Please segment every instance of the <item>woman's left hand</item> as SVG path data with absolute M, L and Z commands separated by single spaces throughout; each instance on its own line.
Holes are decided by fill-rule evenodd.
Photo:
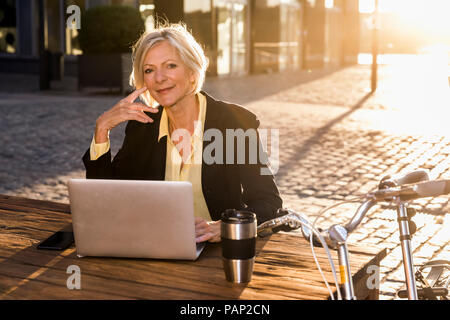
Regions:
M 195 229 L 196 241 L 197 243 L 206 241 L 213 242 L 221 242 L 221 220 L 215 221 L 207 221 L 204 219 L 199 217 L 195 217 Z

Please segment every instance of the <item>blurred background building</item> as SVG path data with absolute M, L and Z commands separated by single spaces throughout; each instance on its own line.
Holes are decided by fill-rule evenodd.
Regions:
M 360 17 L 357 0 L 160 0 L 42 0 L 38 1 L 20 0 L 1 0 L 0 5 L 0 72 L 39 73 L 39 2 L 45 7 L 43 23 L 45 48 L 50 54 L 49 68 L 54 72 L 77 77 L 77 56 L 82 54 L 77 39 L 77 30 L 66 28 L 66 22 L 69 15 L 66 10 L 69 5 L 79 5 L 82 14 L 86 9 L 101 5 L 128 5 L 139 9 L 144 20 L 147 29 L 151 29 L 160 16 L 172 22 L 184 21 L 198 40 L 203 44 L 210 61 L 208 76 L 237 76 L 245 74 L 266 73 L 288 70 L 319 68 L 330 66 L 340 66 L 357 63 L 361 37 Z
M 238 76 L 243 74 L 266 73 L 288 70 L 319 68 L 330 66 L 342 66 L 358 63 L 358 54 L 372 52 L 372 31 L 375 25 L 373 15 L 375 0 L 142 0 L 1 0 L 0 5 L 0 72 L 39 73 L 40 22 L 39 15 L 39 4 L 43 3 L 44 10 L 43 29 L 45 47 L 50 57 L 49 67 L 54 74 L 59 73 L 77 77 L 77 56 L 83 54 L 79 47 L 77 29 L 70 29 L 65 26 L 69 15 L 65 10 L 71 5 L 77 5 L 81 10 L 81 15 L 87 9 L 101 5 L 127 5 L 139 9 L 147 29 L 152 29 L 158 17 L 167 19 L 171 22 L 184 21 L 204 47 L 210 60 L 209 75 L 227 75 Z M 447 19 L 446 12 L 441 12 L 442 19 L 427 19 L 439 13 L 439 0 L 430 1 L 380 0 L 380 12 L 377 26 L 379 30 L 379 54 L 392 53 L 415 53 L 434 42 L 447 39 L 450 46 L 450 31 L 436 24 Z M 409 13 L 400 17 L 398 12 Z
M 77 30 L 66 28 L 67 13 L 66 8 L 72 4 L 79 5 L 81 12 L 93 6 L 118 4 L 133 6 L 139 9 L 148 29 L 153 27 L 158 16 L 173 22 L 184 21 L 198 40 L 202 43 L 210 60 L 209 75 L 239 75 L 251 73 L 272 72 L 305 68 L 319 68 L 328 65 L 342 65 L 356 63 L 359 50 L 359 23 L 358 0 L 184 0 L 45 0 L 44 4 L 45 8 L 45 34 L 46 48 L 50 52 L 53 66 L 57 65 L 62 57 L 64 62 L 64 74 L 76 76 L 77 55 L 83 54 L 77 42 Z M 38 50 L 39 45 L 38 28 L 39 23 L 38 8 L 38 1 L 25 1 L 3 0 L 0 5 L 0 68 L 2 72 L 39 73 Z

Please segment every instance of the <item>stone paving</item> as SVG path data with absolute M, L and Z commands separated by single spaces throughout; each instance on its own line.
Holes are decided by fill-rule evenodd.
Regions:
M 376 188 L 383 175 L 423 168 L 429 170 L 431 178 L 450 178 L 450 141 L 446 126 L 437 120 L 444 119 L 446 110 L 435 107 L 433 125 L 424 131 L 424 115 L 418 111 L 405 113 L 405 105 L 409 108 L 414 98 L 409 95 L 405 102 L 388 93 L 405 91 L 399 77 L 398 66 L 380 66 L 380 90 L 374 95 L 369 95 L 367 89 L 370 85 L 370 68 L 366 66 L 355 67 L 315 70 L 233 78 L 208 78 L 204 89 L 217 97 L 242 104 L 258 114 L 262 128 L 279 129 L 279 158 L 273 162 L 277 181 L 286 207 L 301 211 L 313 218 L 324 208 Z M 0 126 L 2 130 L 0 154 L 0 193 L 68 203 L 66 183 L 69 178 L 85 177 L 81 157 L 90 143 L 96 117 L 115 103 L 121 96 L 111 94 L 76 93 L 74 79 L 65 79 L 65 86 L 56 85 L 52 91 L 44 94 L 36 90 L 37 77 L 14 76 L 20 88 L 14 87 L 8 75 L 0 74 Z M 403 284 L 402 254 L 399 245 L 395 207 L 383 203 L 371 211 L 360 226 L 349 238 L 349 244 L 368 245 L 389 249 L 388 255 L 381 263 L 381 299 L 395 299 L 395 293 Z M 449 196 L 416 200 L 411 205 L 419 211 L 414 219 L 418 229 L 412 240 L 415 263 L 437 258 L 450 260 L 450 210 Z M 318 222 L 319 226 L 325 227 L 337 223 L 344 223 L 353 216 L 358 204 L 348 203 L 326 212 Z M 122 142 L 124 124 L 111 132 L 112 152 L 116 153 Z M 399 115 L 408 119 L 408 125 L 395 126 Z M 422 80 L 415 83 L 409 79 L 410 91 L 421 86 Z M 416 100 L 421 93 L 415 90 Z

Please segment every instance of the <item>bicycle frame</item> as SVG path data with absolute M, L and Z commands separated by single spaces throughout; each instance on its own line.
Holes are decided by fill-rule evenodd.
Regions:
M 367 212 L 375 203 L 366 202 L 362 204 L 352 220 L 345 228 L 339 225 L 333 225 L 328 229 L 326 238 L 330 243 L 330 247 L 334 247 L 337 249 L 341 282 L 345 293 L 345 299 L 350 300 L 356 299 L 354 292 L 350 266 L 348 250 L 346 242 L 348 234 L 356 228 Z M 416 285 L 413 258 L 411 246 L 411 233 L 409 229 L 409 219 L 405 204 L 398 198 L 394 198 L 397 208 L 398 220 L 403 259 L 403 263 L 405 275 L 405 279 L 409 300 L 418 300 L 417 288 Z M 342 229 L 346 230 L 344 233 Z
M 347 300 L 355 300 L 356 298 L 354 291 L 352 276 L 349 259 L 349 254 L 347 244 L 347 239 L 349 234 L 356 229 L 366 214 L 377 202 L 371 200 L 367 200 L 362 203 L 349 223 L 344 226 L 338 225 L 333 225 L 327 230 L 322 232 L 328 246 L 337 250 L 339 264 L 340 284 L 344 290 L 344 298 Z M 418 300 L 417 290 L 414 269 L 413 257 L 411 247 L 411 233 L 409 229 L 409 219 L 407 209 L 404 203 L 398 198 L 394 198 L 397 208 L 401 245 L 402 249 L 405 278 L 408 294 L 408 299 L 413 300 Z M 298 217 L 294 219 L 288 215 L 268 221 L 258 227 L 258 233 L 263 233 L 266 229 L 270 229 L 283 225 L 288 224 L 292 225 L 294 229 L 301 226 L 304 238 L 309 240 L 311 231 L 298 223 L 298 219 L 308 221 L 300 214 L 290 209 L 286 211 Z
M 342 242 L 337 244 L 338 259 L 339 263 L 339 268 L 341 283 L 344 289 L 344 298 L 347 300 L 356 300 L 356 297 L 354 293 L 354 289 L 353 284 L 352 275 L 350 267 L 348 250 L 346 242 Z
M 330 247 L 337 249 L 339 266 L 340 279 L 340 283 L 344 290 L 344 298 L 347 300 L 356 300 L 356 295 L 355 297 L 349 258 L 349 256 L 347 244 L 348 232 L 346 228 L 342 226 L 338 225 L 333 225 L 328 229 L 326 237 L 329 243 Z
M 409 300 L 418 300 L 417 288 L 416 284 L 412 251 L 411 244 L 411 234 L 409 228 L 409 220 L 406 208 L 403 202 L 402 203 L 398 197 L 393 200 L 396 201 L 397 209 L 398 220 L 400 235 L 400 239 L 402 251 L 404 271 L 405 275 L 405 280 L 407 288 Z

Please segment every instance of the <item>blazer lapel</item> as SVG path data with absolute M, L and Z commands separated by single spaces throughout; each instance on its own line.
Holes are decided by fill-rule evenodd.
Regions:
M 162 137 L 158 143 L 160 121 L 161 119 L 162 109 L 160 109 L 159 113 L 155 114 L 147 113 L 147 115 L 153 118 L 154 121 L 155 122 L 147 126 L 148 133 L 141 136 L 145 139 L 140 144 L 146 151 L 142 153 L 143 155 L 143 159 L 142 164 L 146 167 L 146 171 L 147 179 L 152 180 L 165 180 L 166 154 L 166 148 L 167 136 Z
M 205 119 L 204 131 L 207 131 L 207 129 L 215 128 L 219 128 L 218 126 L 222 109 L 221 110 L 220 102 L 214 99 L 204 92 L 202 91 L 201 93 L 206 96 L 207 102 L 207 108 L 206 112 Z
M 161 138 L 161 139 L 158 143 L 156 135 L 156 141 L 153 146 L 154 150 L 152 153 L 152 157 L 150 162 L 152 175 L 153 180 L 164 180 L 165 178 L 166 159 L 166 155 L 167 149 L 166 148 L 167 136 Z
M 211 129 L 216 129 L 220 128 L 218 121 L 220 114 L 220 106 L 217 106 L 218 102 L 212 98 L 204 92 L 201 93 L 206 96 L 207 102 L 207 106 L 205 118 L 204 129 L 204 133 Z M 205 163 L 204 158 L 204 154 L 205 148 L 214 141 L 207 141 L 203 140 L 202 178 L 202 188 L 205 195 L 212 193 L 209 187 L 211 184 L 210 180 L 214 178 L 213 173 L 214 165 L 209 165 Z

